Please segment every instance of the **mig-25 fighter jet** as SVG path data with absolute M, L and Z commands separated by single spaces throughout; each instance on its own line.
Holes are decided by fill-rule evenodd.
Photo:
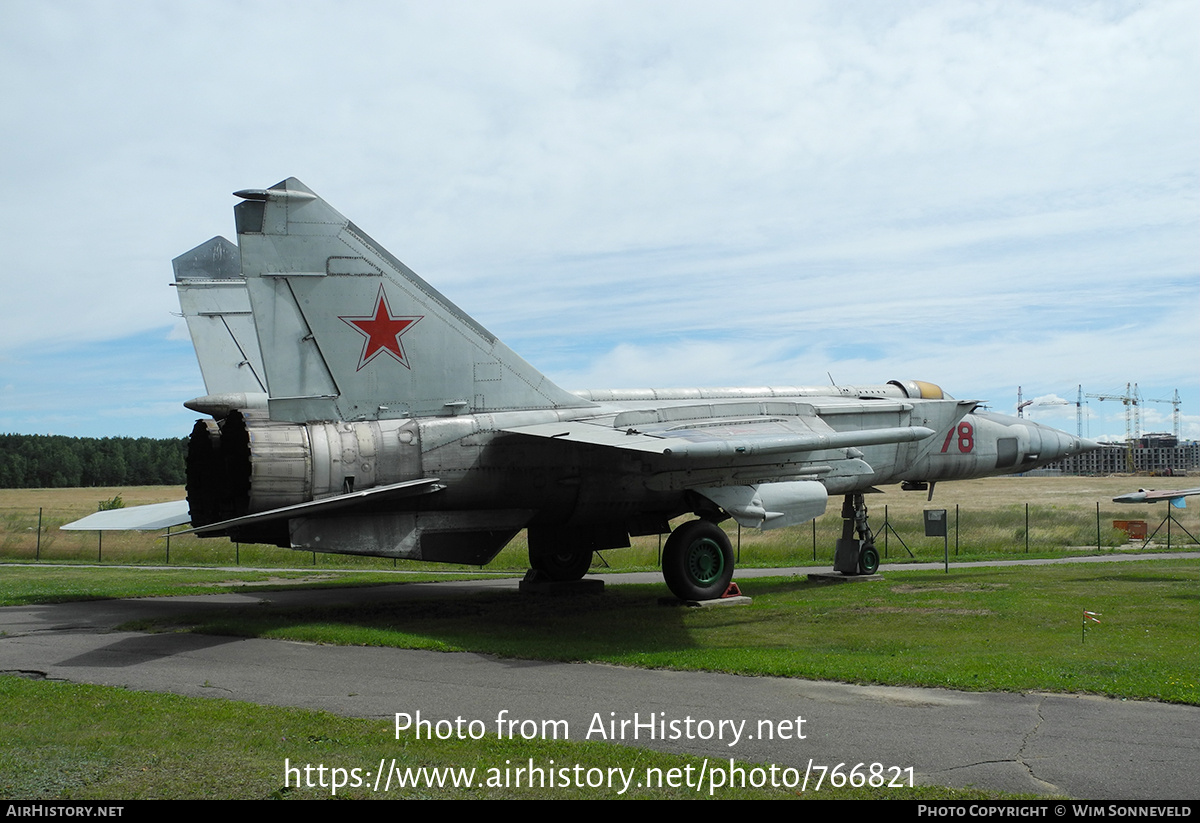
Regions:
M 298 180 L 290 178 L 270 188 L 237 191 L 237 247 L 218 237 L 176 260 L 177 280 L 210 277 L 207 305 L 181 287 L 181 304 L 207 331 L 190 324 L 203 369 L 209 395 L 188 402 L 188 407 L 210 415 L 193 429 L 188 456 L 188 518 L 198 534 L 316 551 L 483 565 L 525 528 L 531 567 L 553 580 L 576 580 L 588 572 L 594 551 L 629 546 L 631 536 L 667 534 L 662 571 L 671 591 L 684 600 L 712 599 L 725 593 L 735 568 L 731 542 L 719 523 L 730 517 L 743 526 L 770 529 L 803 523 L 824 513 L 830 495 L 841 496 L 844 525 L 833 568 L 845 574 L 872 574 L 879 563 L 863 494 L 891 482 L 922 490 L 942 481 L 1023 472 L 1095 447 L 1093 442 L 1026 420 L 982 411 L 976 401 L 955 400 L 933 384 L 909 380 L 862 386 L 563 391 Z M 695 517 L 671 530 L 671 520 L 690 514 Z

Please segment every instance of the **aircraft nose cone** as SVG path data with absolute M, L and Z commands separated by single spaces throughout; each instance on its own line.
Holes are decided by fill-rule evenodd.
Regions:
M 1075 455 L 1090 451 L 1099 448 L 1101 444 L 1086 438 L 1081 438 L 1056 430 L 1059 442 L 1059 452 L 1061 456 Z
M 1064 432 L 1057 430 L 1053 430 L 1055 437 L 1057 441 L 1055 450 L 1057 457 L 1063 457 L 1079 453 L 1084 450 L 1084 439 L 1070 435 Z
M 1042 442 L 1041 461 L 1047 462 L 1099 448 L 1099 444 L 1092 440 L 1071 435 L 1066 432 L 1045 426 L 1039 426 Z

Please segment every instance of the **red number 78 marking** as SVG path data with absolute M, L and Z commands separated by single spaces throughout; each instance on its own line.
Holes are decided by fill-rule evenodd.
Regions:
M 941 449 L 941 453 L 946 453 L 950 445 L 952 439 L 957 433 L 957 441 L 958 451 L 965 454 L 972 452 L 974 444 L 973 437 L 973 425 L 968 421 L 963 421 L 949 431 Z

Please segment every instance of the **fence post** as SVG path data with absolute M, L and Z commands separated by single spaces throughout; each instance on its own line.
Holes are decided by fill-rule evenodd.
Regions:
M 1025 552 L 1028 553 L 1029 549 L 1029 505 L 1027 502 L 1025 505 Z
M 1100 502 L 1096 501 L 1096 527 L 1097 547 L 1098 553 L 1101 549 L 1101 539 L 1100 516 Z
M 39 512 L 35 554 L 35 560 L 40 561 L 40 541 L 42 525 L 43 508 L 39 507 Z

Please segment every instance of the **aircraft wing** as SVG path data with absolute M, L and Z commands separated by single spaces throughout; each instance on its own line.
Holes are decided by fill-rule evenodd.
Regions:
M 505 432 L 663 458 L 666 475 L 685 475 L 663 483 L 679 482 L 721 508 L 743 526 L 770 529 L 806 522 L 825 512 L 827 489 L 811 477 L 834 472 L 851 475 L 869 474 L 871 470 L 855 447 L 913 442 L 934 436 L 934 430 L 924 426 L 880 426 L 839 432 L 815 414 L 793 413 L 721 416 L 721 408 L 697 406 L 642 410 L 619 414 L 610 419 L 577 420 L 505 428 Z M 748 472 L 781 461 L 805 465 L 805 471 L 766 471 L 776 480 L 730 480 L 728 464 L 744 465 Z M 681 420 L 694 413 L 709 416 Z M 712 471 L 720 463 L 726 467 Z
M 326 512 L 355 506 L 370 501 L 429 493 L 443 488 L 436 478 L 421 478 L 344 494 L 248 515 L 183 531 L 175 534 L 208 533 L 234 527 Z M 187 500 L 183 500 L 97 512 L 59 528 L 66 530 L 83 530 L 88 531 L 161 530 L 172 526 L 190 523 L 189 504 Z
M 1118 496 L 1113 498 L 1113 502 L 1120 503 L 1151 503 L 1163 501 L 1169 501 L 1175 508 L 1186 508 L 1186 497 L 1200 494 L 1200 488 L 1182 490 L 1151 490 L 1141 489 L 1136 492 Z
M 439 483 L 437 478 L 420 478 L 343 494 L 255 513 L 194 528 L 177 534 L 220 532 L 232 528 L 324 513 L 340 509 L 352 508 L 367 502 L 426 494 L 441 490 L 444 486 Z
M 64 530 L 102 531 L 107 530 L 160 530 L 172 526 L 190 523 L 189 503 L 185 500 L 101 511 L 60 527 Z

